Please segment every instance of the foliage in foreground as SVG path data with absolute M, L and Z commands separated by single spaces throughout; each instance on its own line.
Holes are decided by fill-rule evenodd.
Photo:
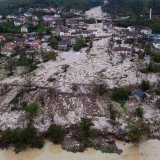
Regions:
M 127 100 L 129 96 L 131 93 L 129 89 L 125 88 L 115 88 L 113 89 L 112 98 L 113 100 L 118 102 L 119 101 L 123 101 Z
M 36 148 L 42 148 L 44 143 L 42 139 L 39 137 L 35 128 L 31 126 L 24 128 L 18 128 L 11 130 L 12 129 L 8 129 L 1 133 L 1 142 L 5 143 L 3 144 L 12 145 L 17 153 L 18 152 L 19 152 L 27 148 L 27 147 Z
M 128 125 L 128 138 L 129 138 L 131 142 L 136 143 L 140 142 L 140 141 L 142 138 L 143 137 L 147 136 L 150 132 L 149 126 L 141 119 L 134 121 L 130 121 Z
M 63 128 L 62 127 L 55 124 L 52 124 L 48 129 L 47 133 L 48 137 L 53 143 L 57 144 L 61 143 L 64 138 L 65 133 Z

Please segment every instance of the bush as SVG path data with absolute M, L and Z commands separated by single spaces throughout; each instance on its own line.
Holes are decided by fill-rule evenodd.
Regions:
M 115 121 L 116 120 L 116 116 L 115 112 L 112 107 L 114 106 L 110 105 L 109 107 L 110 119 L 110 120 Z
M 141 84 L 141 89 L 144 91 L 146 91 L 150 89 L 150 82 L 145 80 L 143 80 Z
M 12 129 L 8 129 L 1 133 L 1 137 L 4 143 L 7 143 L 8 145 L 12 144 L 13 145 L 16 152 L 19 152 L 27 148 L 28 147 L 38 148 L 42 148 L 44 143 L 42 139 L 39 139 L 41 138 L 37 136 L 37 132 L 35 128 L 31 126 L 30 126 L 26 128 L 18 128 L 11 130 Z
M 31 103 L 29 103 L 25 108 L 24 107 L 25 111 L 29 117 L 33 117 L 37 114 L 38 110 L 38 106 L 37 103 L 33 102 Z
M 159 63 L 160 63 L 160 55 L 157 53 L 151 53 L 151 57 L 154 62 Z
M 140 120 L 129 122 L 128 127 L 128 136 L 130 140 L 134 143 L 136 143 L 140 142 L 141 138 L 145 136 L 149 136 L 148 135 L 150 132 L 150 130 L 148 126 L 144 121 L 140 119 Z
M 97 21 L 93 18 L 91 18 L 87 20 L 87 23 L 90 24 L 95 24 L 96 22 Z
M 52 52 L 50 52 L 43 57 L 43 61 L 46 62 L 50 60 L 55 61 L 56 59 L 56 53 Z
M 129 89 L 125 88 L 114 88 L 112 94 L 112 99 L 115 101 L 123 101 L 127 100 L 129 96 L 131 93 Z
M 150 63 L 148 68 L 148 72 L 157 73 L 159 73 L 160 72 L 160 68 L 159 65 L 151 63 Z
M 141 107 L 137 107 L 139 108 L 136 108 L 136 113 L 137 117 L 142 118 L 143 118 L 144 114 L 144 112 L 142 108 Z
M 64 138 L 65 133 L 63 128 L 62 127 L 55 124 L 52 124 L 48 129 L 47 134 L 49 138 L 52 142 L 56 144 L 61 143 Z
M 107 94 L 107 90 L 105 86 L 106 85 L 100 84 L 97 89 L 97 92 L 99 96 L 103 96 L 106 92 Z
M 83 118 L 81 119 L 80 128 L 80 135 L 82 139 L 83 140 L 87 142 L 89 137 L 91 136 L 91 126 L 93 126 L 93 124 L 91 120 L 89 119 Z
M 160 109 L 160 99 L 156 100 L 155 104 L 158 109 Z

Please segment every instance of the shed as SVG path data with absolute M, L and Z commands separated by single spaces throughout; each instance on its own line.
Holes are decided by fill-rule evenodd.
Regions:
M 146 97 L 146 94 L 140 89 L 135 90 L 135 93 L 134 93 L 137 100 L 140 102 Z

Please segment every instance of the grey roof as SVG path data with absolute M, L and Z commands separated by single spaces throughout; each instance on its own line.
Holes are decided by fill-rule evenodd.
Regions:
M 142 98 L 144 95 L 145 97 L 145 93 L 140 89 L 137 89 L 135 92 L 135 95 Z

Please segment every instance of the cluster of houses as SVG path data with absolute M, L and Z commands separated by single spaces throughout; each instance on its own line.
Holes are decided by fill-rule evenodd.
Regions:
M 83 12 L 80 10 L 71 9 L 70 11 L 66 11 L 61 8 L 56 9 L 54 8 L 37 8 L 36 10 L 30 9 L 25 12 L 21 13 L 22 12 L 21 8 L 18 15 L 8 15 L 5 17 L 0 16 L 0 24 L 6 24 L 8 23 L 13 25 L 18 28 L 19 28 L 21 33 L 17 34 L 13 34 L 9 33 L 5 34 L 0 33 L 0 41 L 2 45 L 1 50 L 1 54 L 3 54 L 9 56 L 13 54 L 15 45 L 16 46 L 26 46 L 26 45 L 31 48 L 29 49 L 36 50 L 41 50 L 42 48 L 46 51 L 48 51 L 52 50 L 49 43 L 49 39 L 52 37 L 59 37 L 58 47 L 58 50 L 62 50 L 65 51 L 74 46 L 78 37 L 83 37 L 85 41 L 87 39 L 91 39 L 98 36 L 97 34 L 97 30 L 94 30 L 88 29 L 88 22 Z M 112 23 L 104 20 L 103 23 L 103 29 L 106 30 L 110 27 L 112 27 Z M 40 31 L 42 28 L 42 32 L 39 32 L 37 28 L 36 32 L 31 29 L 38 27 Z M 43 32 L 43 28 L 48 29 L 48 32 Z M 8 43 L 8 39 L 12 39 L 12 41 L 10 40 Z M 40 11 L 42 13 L 39 15 Z M 41 46 L 45 46 L 45 48 L 43 47 Z
M 158 53 L 160 53 L 160 35 L 158 34 L 152 34 L 152 29 L 148 28 L 150 27 L 146 27 L 139 29 L 138 29 L 133 26 L 129 26 L 128 28 L 117 28 L 118 32 L 117 34 L 113 34 L 112 38 L 113 42 L 117 42 L 112 45 L 112 50 L 113 48 L 114 53 L 122 55 L 123 54 L 127 55 L 140 52 L 144 52 L 144 48 L 143 50 L 141 46 L 138 42 L 138 39 L 142 39 L 147 38 L 152 39 L 152 45 L 154 50 Z

